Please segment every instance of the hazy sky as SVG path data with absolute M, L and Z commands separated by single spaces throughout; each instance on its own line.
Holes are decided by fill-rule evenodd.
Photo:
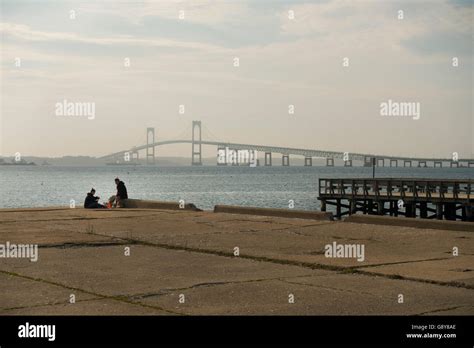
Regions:
M 19 151 L 24 156 L 102 155 L 145 143 L 145 127 L 155 127 L 157 140 L 190 137 L 192 120 L 201 120 L 205 128 L 203 135 L 205 139 L 316 149 L 398 155 L 448 157 L 455 151 L 462 157 L 474 157 L 473 86 L 473 1 L 284 1 L 280 0 L 226 1 L 197 0 L 193 1 L 43 1 L 1 0 L 1 104 L 0 155 L 10 156 Z M 420 103 L 420 118 L 381 116 L 380 103 L 389 101 Z M 56 115 L 56 103 L 65 101 L 95 103 L 95 117 Z M 157 147 L 157 155 L 190 155 L 190 145 Z M 207 148 L 204 155 L 215 155 L 215 148 Z M 185 114 L 179 114 L 179 105 L 185 105 Z M 294 105 L 294 114 L 289 114 L 289 105 Z M 348 58 L 349 66 L 343 66 L 344 58 Z M 239 58 L 239 67 L 234 66 L 235 58 Z M 455 56 L 459 66 L 452 66 Z M 131 66 L 124 66 L 128 57 Z

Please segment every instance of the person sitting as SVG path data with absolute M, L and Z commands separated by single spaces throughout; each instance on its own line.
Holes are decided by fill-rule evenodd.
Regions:
M 87 195 L 84 202 L 84 208 L 89 209 L 94 209 L 103 208 L 107 208 L 103 205 L 98 203 L 99 197 L 94 196 L 95 192 L 96 192 L 94 188 L 91 189 L 91 190 Z
M 128 199 L 128 195 L 126 187 L 123 181 L 122 182 L 119 178 L 115 178 L 116 188 L 117 186 L 117 192 L 115 201 L 115 205 L 118 207 L 122 206 L 121 205 L 120 203 L 123 199 L 124 200 Z

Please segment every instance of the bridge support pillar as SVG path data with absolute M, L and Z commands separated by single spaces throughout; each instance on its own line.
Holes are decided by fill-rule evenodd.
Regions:
M 139 152 L 137 151 L 132 151 L 131 156 L 131 161 L 138 164 L 139 162 Z
M 202 135 L 201 128 L 201 121 L 194 121 L 193 119 L 192 124 L 192 165 L 202 165 L 202 152 L 201 133 Z M 197 135 L 195 131 L 197 127 Z
M 312 157 L 305 157 L 304 161 L 304 165 L 307 166 L 312 166 Z
M 390 159 L 390 167 L 398 167 L 398 160 L 394 159 Z
M 438 168 L 436 167 L 442 168 L 442 161 L 434 161 L 434 168 Z
M 352 167 L 352 160 L 350 159 L 346 161 L 344 161 L 344 167 Z
M 232 166 L 238 166 L 240 165 L 239 158 L 239 151 L 238 149 L 234 149 L 232 150 L 231 150 L 233 154 L 233 161 L 231 163 Z
M 146 163 L 149 164 L 155 164 L 155 148 L 152 144 L 156 143 L 155 142 L 155 128 L 151 127 L 147 127 L 147 134 L 146 139 L 147 137 L 146 157 Z M 150 140 L 150 136 L 151 134 L 151 138 Z
M 220 166 L 226 166 L 227 164 L 227 154 L 226 147 L 219 145 L 217 148 L 217 165 Z
M 452 168 L 454 167 L 458 168 L 459 166 L 459 162 L 455 161 L 451 161 L 450 163 L 450 167 Z
M 290 164 L 289 159 L 289 155 L 282 155 L 282 166 L 289 166 Z
M 334 165 L 334 158 L 328 157 L 326 159 L 326 166 L 329 167 L 333 167 Z
M 426 168 L 427 166 L 426 161 L 419 161 L 418 163 L 418 167 L 421 167 Z
M 404 160 L 404 167 L 405 167 L 409 166 L 411 169 L 412 165 L 412 161 L 410 160 Z
M 377 167 L 385 167 L 385 162 L 384 158 L 377 158 Z M 379 164 L 382 163 L 382 165 Z
M 372 158 L 374 157 L 368 156 L 364 156 L 364 167 L 371 167 L 372 165 Z
M 270 152 L 265 152 L 265 166 L 272 166 L 272 153 Z

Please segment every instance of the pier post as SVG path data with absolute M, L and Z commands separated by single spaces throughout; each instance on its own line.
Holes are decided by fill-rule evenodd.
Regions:
M 307 166 L 312 166 L 312 157 L 305 157 L 304 161 L 304 165 Z
M 327 200 L 323 199 L 321 201 L 321 210 L 322 212 L 326 212 L 326 201 Z
M 377 158 L 377 167 L 381 166 L 380 165 L 379 162 L 380 164 L 380 160 L 382 164 L 381 167 L 385 167 L 385 162 L 384 158 Z
M 371 200 L 368 200 L 368 214 L 372 215 L 373 213 L 373 200 L 369 199 Z
M 410 160 L 404 160 L 404 167 L 407 167 L 407 163 L 411 169 L 412 165 L 412 161 Z
M 443 218 L 443 204 L 441 203 L 437 203 L 436 206 L 436 216 L 438 220 L 442 220 Z
M 377 204 L 378 215 L 384 215 L 384 203 L 386 202 L 382 201 L 378 201 Z
M 272 153 L 270 152 L 265 152 L 265 166 L 272 166 Z
M 474 221 L 474 206 L 473 206 L 466 204 L 463 208 L 464 213 L 463 216 L 465 216 L 465 221 Z
M 414 204 L 412 203 L 408 203 L 406 204 L 405 205 L 405 217 L 415 217 L 413 213 Z
M 290 165 L 289 160 L 289 155 L 282 155 L 282 166 L 288 166 Z
M 398 207 L 398 201 L 394 201 L 392 202 L 393 206 L 393 215 L 396 217 L 398 217 L 398 212 L 399 214 Z
M 420 218 L 427 218 L 428 214 L 427 207 L 427 202 L 420 202 Z
M 355 214 L 356 212 L 356 200 L 350 200 L 350 206 L 349 215 Z
M 352 160 L 350 159 L 346 161 L 344 161 L 344 166 L 347 167 L 352 167 Z
M 398 160 L 394 159 L 390 159 L 390 167 L 398 167 Z M 392 164 L 394 163 L 395 165 Z
M 328 157 L 326 159 L 326 166 L 331 167 L 335 166 L 334 165 L 334 158 Z
M 459 162 L 455 161 L 451 161 L 450 163 L 450 167 L 452 168 L 454 167 L 458 168 L 459 166 Z
M 336 216 L 340 221 L 341 217 L 341 199 L 336 199 L 337 204 L 336 209 Z
M 444 206 L 445 212 L 445 216 L 446 220 L 456 220 L 456 208 L 454 203 L 445 203 Z
M 434 164 L 434 168 L 438 168 L 436 167 L 442 168 L 442 161 L 435 161 Z
M 421 167 L 426 168 L 427 166 L 426 161 L 419 161 L 418 163 L 418 167 Z

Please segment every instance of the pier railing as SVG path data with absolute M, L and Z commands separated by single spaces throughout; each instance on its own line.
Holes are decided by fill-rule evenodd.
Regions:
M 448 180 L 426 179 L 414 179 L 383 178 L 379 179 L 319 179 L 319 193 L 320 197 L 327 196 L 335 197 L 339 196 L 344 197 L 352 197 L 372 199 L 377 198 L 397 199 L 401 198 L 404 199 L 455 200 L 457 201 L 474 199 L 474 180 Z
M 319 200 L 321 200 L 321 210 L 326 211 L 326 204 L 336 205 L 338 218 L 346 214 L 352 214 L 359 211 L 370 214 L 378 214 L 382 215 L 386 213 L 397 216 L 399 214 L 411 217 L 417 217 L 417 208 L 420 212 L 420 217 L 427 218 L 438 218 L 472 220 L 474 200 L 474 180 L 466 179 L 434 179 L 386 178 L 364 179 L 355 178 L 339 179 L 329 179 L 321 178 L 319 182 Z M 456 210 L 461 210 L 462 215 L 457 215 Z M 428 212 L 435 212 L 433 216 L 428 216 Z M 385 203 L 389 203 L 389 209 L 385 208 Z M 347 212 L 342 212 L 341 208 L 347 208 Z M 348 204 L 340 203 L 347 200 Z

